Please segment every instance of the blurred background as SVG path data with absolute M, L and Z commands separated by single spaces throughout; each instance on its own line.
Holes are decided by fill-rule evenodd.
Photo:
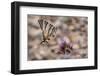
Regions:
M 50 16 L 34 15 L 30 14 L 27 16 L 28 24 L 28 36 L 27 34 L 28 38 L 28 60 L 42 60 L 59 59 L 75 59 L 84 58 L 88 58 L 88 18 L 86 17 L 70 16 Z M 47 29 L 49 28 L 49 24 L 51 24 L 55 27 L 57 27 L 57 30 L 54 38 L 50 39 L 48 42 L 49 46 L 45 45 L 42 45 L 40 44 L 43 39 L 42 34 L 43 36 L 42 31 L 38 22 L 38 20 L 39 20 L 41 19 L 48 22 L 49 23 Z

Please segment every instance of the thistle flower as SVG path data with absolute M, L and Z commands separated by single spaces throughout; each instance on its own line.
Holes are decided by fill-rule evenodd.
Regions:
M 59 53 L 66 54 L 66 53 L 68 54 L 72 52 L 73 49 L 72 47 L 72 44 L 71 43 L 69 43 L 69 41 L 66 41 L 66 39 L 65 38 L 61 38 L 60 41 L 59 41 L 60 43 L 59 43 L 59 47 L 61 48 L 59 49 Z M 68 40 L 68 39 L 67 40 Z

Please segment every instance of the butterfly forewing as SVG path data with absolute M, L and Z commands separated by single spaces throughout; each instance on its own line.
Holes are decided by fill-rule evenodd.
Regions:
M 42 20 L 38 20 L 38 22 L 40 26 L 41 30 L 43 30 L 43 20 L 41 19 Z
M 46 21 L 44 21 L 45 29 L 44 27 L 45 31 L 48 24 L 48 22 Z

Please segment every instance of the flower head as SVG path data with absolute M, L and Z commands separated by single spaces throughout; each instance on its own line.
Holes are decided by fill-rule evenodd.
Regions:
M 73 49 L 72 47 L 72 44 L 69 41 L 66 41 L 66 39 L 65 38 L 61 38 L 59 42 L 61 43 L 59 44 L 60 50 L 59 51 L 61 53 L 65 54 L 65 53 L 71 53 Z M 68 39 L 67 39 L 68 40 Z

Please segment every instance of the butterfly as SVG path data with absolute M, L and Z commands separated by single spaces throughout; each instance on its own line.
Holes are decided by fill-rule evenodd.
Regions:
M 42 32 L 42 40 L 40 44 L 46 43 L 48 46 L 49 42 L 47 41 L 53 40 L 51 39 L 55 38 L 57 29 L 57 27 L 53 27 L 55 26 L 51 24 L 45 20 L 41 19 L 39 20 L 38 21 L 38 22 L 40 26 L 40 28 Z

